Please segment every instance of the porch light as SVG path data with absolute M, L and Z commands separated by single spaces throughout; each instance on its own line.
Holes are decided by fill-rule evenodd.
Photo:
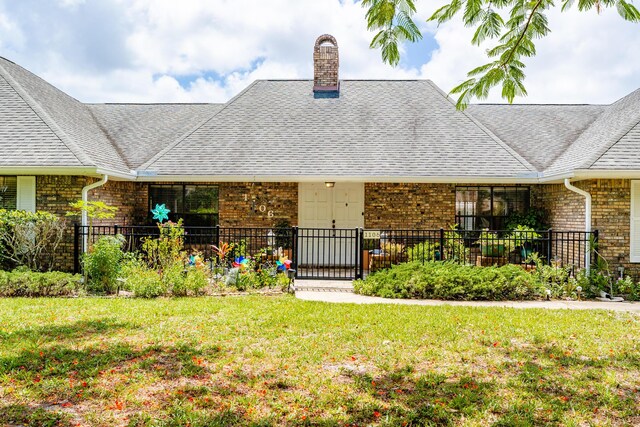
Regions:
M 335 182 L 325 182 L 325 186 L 328 188 L 333 188 L 335 186 Z
M 267 235 L 267 243 L 268 247 L 272 247 L 275 246 L 275 232 L 274 234 L 273 230 L 269 230 L 268 234 Z

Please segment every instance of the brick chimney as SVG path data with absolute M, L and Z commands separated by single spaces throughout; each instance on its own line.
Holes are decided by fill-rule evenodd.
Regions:
M 337 98 L 339 95 L 339 78 L 338 74 L 339 64 L 339 58 L 337 41 L 334 37 L 328 34 L 324 34 L 317 38 L 314 47 L 313 59 L 314 61 L 314 84 L 313 89 L 315 98 Z

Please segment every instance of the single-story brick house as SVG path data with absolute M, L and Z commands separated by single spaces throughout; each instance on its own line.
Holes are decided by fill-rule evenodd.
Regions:
M 546 208 L 553 229 L 600 230 L 600 250 L 614 268 L 620 264 L 630 271 L 640 272 L 640 89 L 610 105 L 473 105 L 462 113 L 436 84 L 427 80 L 338 80 L 338 48 L 334 37 L 324 35 L 316 41 L 314 52 L 314 80 L 257 80 L 225 104 L 83 104 L 13 62 L 0 57 L 0 208 L 42 210 L 63 214 L 71 201 L 79 200 L 84 192 L 90 200 L 100 199 L 121 208 L 114 222 L 122 225 L 148 222 L 150 208 L 157 203 L 166 203 L 174 215 L 184 217 L 187 224 L 268 227 L 281 220 L 303 227 L 338 228 L 439 228 L 458 223 L 462 228 L 501 228 L 508 213 L 533 207 Z

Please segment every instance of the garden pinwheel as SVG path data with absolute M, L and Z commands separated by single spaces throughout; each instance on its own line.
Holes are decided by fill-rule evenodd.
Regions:
M 153 219 L 158 220 L 161 224 L 164 220 L 168 220 L 168 213 L 171 211 L 167 208 L 166 208 L 165 204 L 156 204 L 155 208 L 150 211 L 153 215 Z
M 246 268 L 249 264 L 249 259 L 244 257 L 245 256 L 241 256 L 237 258 L 236 258 L 233 264 L 233 267 L 238 268 Z
M 286 271 L 290 268 L 291 262 L 291 261 L 283 257 L 276 261 L 277 269 L 279 271 Z

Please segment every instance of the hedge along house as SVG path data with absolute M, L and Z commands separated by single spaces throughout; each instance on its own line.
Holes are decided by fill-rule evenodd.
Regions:
M 172 210 L 172 218 L 183 217 L 187 225 L 219 225 L 223 227 L 272 227 L 282 221 L 305 228 L 336 229 L 438 229 L 455 223 L 465 229 L 502 228 L 507 215 L 534 207 L 546 209 L 550 226 L 559 230 L 600 230 L 600 252 L 613 266 L 640 272 L 640 204 L 640 89 L 611 105 L 474 105 L 464 112 L 457 111 L 453 102 L 432 81 L 339 80 L 338 42 L 325 34 L 314 45 L 314 80 L 259 80 L 225 104 L 82 104 L 6 58 L 0 61 L 0 208 L 45 210 L 64 215 L 70 202 L 84 197 L 117 205 L 120 209 L 114 223 L 121 225 L 149 223 L 149 208 L 163 202 Z M 69 246 L 66 261 L 71 262 L 72 251 Z

